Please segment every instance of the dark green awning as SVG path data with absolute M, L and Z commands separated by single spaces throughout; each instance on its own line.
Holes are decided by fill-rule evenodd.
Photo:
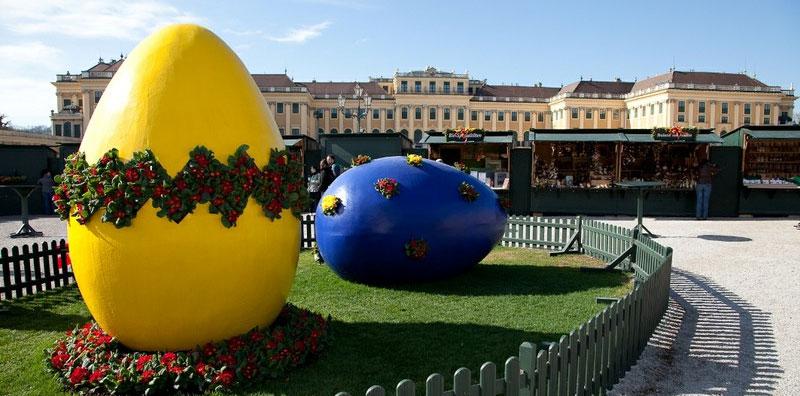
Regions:
M 457 141 L 447 141 L 446 137 L 442 135 L 426 135 L 421 141 L 422 144 L 474 144 L 487 143 L 510 144 L 514 142 L 514 135 L 499 135 L 501 136 L 485 135 L 482 141 L 475 142 L 471 141 L 467 142 Z
M 537 142 L 613 142 L 626 141 L 624 134 L 620 133 L 535 133 L 528 133 L 526 137 L 527 140 Z
M 650 134 L 625 134 L 628 143 L 654 143 L 658 142 L 681 143 L 714 144 L 712 143 L 722 144 L 722 139 L 714 133 L 710 133 L 708 134 L 698 134 L 694 140 L 657 140 Z
M 753 139 L 800 139 L 800 130 L 754 130 L 744 129 L 743 131 Z

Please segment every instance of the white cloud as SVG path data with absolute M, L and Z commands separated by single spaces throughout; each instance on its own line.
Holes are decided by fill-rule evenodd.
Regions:
M 148 0 L 139 2 L 88 0 L 51 0 L 37 1 L 0 0 L 0 25 L 13 32 L 24 35 L 32 35 L 50 33 L 79 38 L 110 38 L 138 40 L 156 28 L 170 23 L 183 22 L 198 22 L 202 19 L 175 7 L 156 0 Z
M 36 65 L 51 64 L 56 56 L 61 55 L 61 50 L 44 44 L 39 41 L 13 45 L 0 45 L 0 59 L 6 59 L 18 65 Z
M 311 26 L 303 26 L 292 29 L 283 36 L 275 37 L 268 37 L 269 40 L 277 42 L 292 43 L 302 43 L 312 38 L 319 36 L 323 30 L 324 30 L 331 24 L 328 20 Z

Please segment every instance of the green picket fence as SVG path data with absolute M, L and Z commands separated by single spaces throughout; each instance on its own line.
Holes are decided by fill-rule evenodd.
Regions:
M 555 254 L 578 252 L 607 261 L 613 261 L 631 249 L 631 253 L 617 268 L 635 271 L 635 286 L 631 292 L 546 348 L 525 342 L 520 345 L 518 355 L 509 357 L 504 363 L 500 374 L 496 364 L 488 362 L 480 367 L 477 384 L 472 383 L 472 372 L 467 368 L 461 368 L 453 374 L 453 389 L 445 389 L 444 375 L 432 373 L 425 382 L 425 396 L 492 396 L 585 395 L 604 394 L 617 383 L 638 359 L 667 308 L 672 260 L 672 249 L 658 244 L 651 239 L 625 228 L 579 217 L 547 217 L 511 216 L 500 244 L 504 246 L 561 250 Z M 416 382 L 406 379 L 397 384 L 394 394 L 400 396 L 415 396 L 417 387 Z M 386 389 L 376 385 L 366 391 L 366 396 L 383 396 L 387 394 Z M 341 391 L 337 396 L 350 396 Z

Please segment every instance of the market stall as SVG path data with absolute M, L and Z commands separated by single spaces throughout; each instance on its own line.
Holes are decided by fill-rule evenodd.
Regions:
M 648 214 L 659 215 L 692 215 L 694 210 L 694 168 L 701 160 L 709 158 L 709 145 L 722 143 L 720 139 L 709 130 L 696 130 L 640 129 L 609 129 L 551 130 L 532 130 L 526 133 L 525 142 L 533 146 L 532 197 L 531 211 L 540 213 L 623 214 L 633 215 L 637 197 L 632 192 L 615 185 L 622 180 L 641 180 L 659 182 L 659 187 L 647 192 Z
M 366 155 L 374 159 L 382 157 L 404 155 L 412 151 L 413 142 L 407 137 L 399 133 L 381 133 L 377 134 L 357 133 L 355 134 L 320 134 L 320 145 L 322 149 L 321 157 L 331 154 L 335 156 L 337 161 L 342 167 L 347 168 L 351 166 L 352 159 L 358 155 Z
M 746 126 L 727 133 L 722 137 L 726 146 L 737 147 L 741 150 L 739 209 L 740 214 L 761 215 L 793 215 L 800 214 L 800 126 Z
M 515 143 L 514 132 L 490 132 L 477 129 L 461 129 L 442 132 L 428 132 L 421 141 L 428 149 L 429 159 L 440 159 L 447 164 L 464 168 L 477 178 L 496 190 L 507 190 L 510 182 L 509 176 L 511 167 L 511 150 Z
M 320 160 L 320 144 L 314 139 L 308 136 L 302 135 L 299 136 L 295 135 L 293 136 L 282 136 L 284 144 L 288 150 L 298 153 L 304 165 L 304 171 L 307 175 L 312 167 L 317 168 Z

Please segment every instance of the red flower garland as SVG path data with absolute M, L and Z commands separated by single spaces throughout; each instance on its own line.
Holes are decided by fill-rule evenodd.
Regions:
M 426 241 L 422 239 L 416 239 L 412 238 L 410 241 L 405 244 L 405 252 L 406 256 L 412 259 L 416 260 L 420 260 L 425 258 L 428 252 L 428 245 Z
M 82 152 L 68 157 L 63 174 L 55 178 L 58 183 L 53 199 L 58 213 L 63 221 L 72 215 L 81 224 L 85 224 L 94 213 L 105 207 L 102 222 L 112 222 L 119 228 L 130 225 L 138 210 L 150 199 L 154 208 L 158 209 L 158 216 L 179 223 L 200 204 L 209 204 L 209 213 L 221 213 L 221 221 L 225 227 L 235 226 L 238 218 L 243 212 L 251 195 L 256 200 L 270 219 L 280 218 L 282 209 L 290 209 L 298 219 L 308 197 L 302 177 L 302 166 L 296 154 L 272 149 L 268 164 L 259 170 L 253 158 L 247 154 L 248 146 L 242 145 L 227 160 L 227 166 L 216 159 L 211 151 L 200 145 L 190 152 L 189 161 L 175 177 L 171 179 L 150 150 L 134 153 L 132 159 L 126 163 L 119 158 L 118 149 L 113 149 L 102 156 L 95 165 L 88 165 Z
M 479 197 L 479 193 L 476 191 L 475 187 L 470 184 L 466 182 L 462 182 L 459 186 L 458 190 L 462 198 L 468 202 L 473 202 Z
M 93 321 L 67 332 L 66 337 L 56 341 L 53 348 L 47 350 L 46 367 L 55 374 L 67 391 L 79 393 L 119 394 L 151 394 L 200 393 L 238 387 L 266 379 L 284 376 L 290 369 L 300 366 L 320 353 L 329 340 L 328 331 L 329 320 L 303 309 L 287 304 L 275 322 L 268 328 L 254 329 L 247 333 L 221 342 L 209 343 L 192 351 L 146 353 L 127 350 L 118 341 L 107 334 Z
M 389 199 L 396 195 L 398 190 L 398 183 L 396 179 L 390 178 L 381 178 L 376 181 L 374 185 L 375 190 L 377 191 L 386 198 Z

